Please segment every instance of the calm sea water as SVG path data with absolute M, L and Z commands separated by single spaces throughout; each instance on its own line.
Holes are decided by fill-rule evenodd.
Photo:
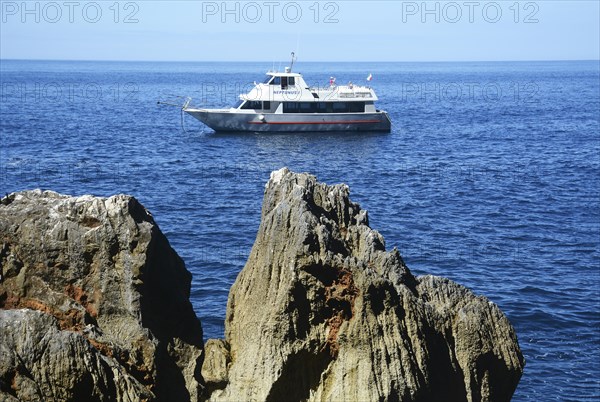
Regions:
M 183 101 L 174 95 L 192 95 L 194 104 L 207 107 L 227 106 L 274 65 L 270 63 L 155 63 L 2 61 L 1 66 L 0 193 L 40 187 L 74 195 L 90 193 L 105 196 L 120 193 L 134 194 L 151 212 L 193 275 L 192 302 L 203 323 L 206 337 L 222 337 L 227 294 L 250 250 L 259 222 L 263 189 L 271 171 L 286 166 L 296 171 L 309 171 L 327 183 L 346 182 L 351 188 L 352 198 L 370 211 L 371 225 L 385 236 L 388 248 L 397 247 L 414 273 L 447 276 L 498 303 L 515 327 L 528 365 L 513 400 L 598 400 L 600 393 L 600 105 L 599 62 L 338 64 L 300 63 L 296 67 L 312 85 L 326 85 L 331 74 L 340 82 L 364 83 L 368 74 L 373 73 L 372 85 L 380 97 L 379 107 L 388 111 L 394 124 L 391 134 L 217 135 L 187 116 L 183 132 L 178 108 L 156 105 L 157 100 Z

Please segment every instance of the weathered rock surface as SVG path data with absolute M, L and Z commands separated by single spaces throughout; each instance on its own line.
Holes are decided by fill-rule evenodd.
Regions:
M 495 304 L 448 280 L 434 276 L 414 277 L 405 265 L 397 251 L 386 252 L 382 235 L 368 227 L 367 213 L 349 199 L 349 188 L 344 185 L 328 186 L 305 174 L 295 174 L 283 169 L 272 174 L 265 191 L 261 221 L 256 240 L 248 260 L 231 289 L 227 308 L 225 341 L 210 341 L 203 369 L 211 399 L 217 401 L 281 401 L 285 400 L 340 401 L 509 401 L 525 366 L 513 328 Z
M 349 200 L 349 191 L 346 185 L 326 186 L 308 174 L 296 174 L 284 169 L 273 173 L 265 189 L 261 224 L 249 259 L 231 289 L 227 309 L 225 339 L 202 342 L 202 328 L 189 303 L 190 274 L 146 210 L 133 197 L 70 197 L 51 192 L 31 191 L 13 194 L 0 200 L 0 400 L 89 401 L 197 400 L 232 401 L 509 401 L 525 366 L 513 328 L 495 304 L 446 279 L 430 276 L 414 277 L 396 250 L 386 252 L 383 236 L 369 227 L 367 212 Z
M 191 276 L 148 212 L 132 197 L 116 196 L 106 199 L 87 196 L 75 198 L 39 190 L 12 194 L 0 200 L 0 400 L 33 400 L 56 401 L 107 400 L 128 401 L 151 400 L 197 400 L 204 387 L 200 372 L 203 358 L 202 329 L 189 301 Z

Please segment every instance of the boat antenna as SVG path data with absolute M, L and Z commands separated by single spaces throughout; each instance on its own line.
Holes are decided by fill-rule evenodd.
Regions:
M 291 73 L 293 66 L 295 59 L 296 61 L 295 53 L 293 52 L 291 52 L 292 60 L 291 59 L 290 71 Z

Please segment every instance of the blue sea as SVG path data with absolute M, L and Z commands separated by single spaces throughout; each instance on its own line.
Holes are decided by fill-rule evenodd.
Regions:
M 564 62 L 424 63 L 297 63 L 296 68 L 311 85 L 327 85 L 331 75 L 340 83 L 366 84 L 368 74 L 379 98 L 378 107 L 388 111 L 393 123 L 392 133 L 284 134 L 216 134 L 189 116 L 182 120 L 179 107 L 159 106 L 157 100 L 181 104 L 185 95 L 193 98 L 192 104 L 203 107 L 224 107 L 234 103 L 238 95 L 262 80 L 266 70 L 286 66 L 269 63 L 175 63 L 20 61 L 1 60 L 0 193 L 39 188 L 75 195 L 88 194 L 107 196 L 118 193 L 134 194 L 153 214 L 161 228 L 193 274 L 191 299 L 207 337 L 222 337 L 228 291 L 245 262 L 259 225 L 263 189 L 271 171 L 282 167 L 309 172 L 328 183 L 348 183 L 353 200 L 369 211 L 371 226 L 384 234 L 388 248 L 397 247 L 413 273 L 446 276 L 495 301 L 514 324 L 527 364 L 513 401 L 596 401 L 600 399 L 600 69 L 598 61 Z

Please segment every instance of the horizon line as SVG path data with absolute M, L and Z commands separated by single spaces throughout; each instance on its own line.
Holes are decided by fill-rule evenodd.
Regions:
M 596 59 L 539 59 L 505 60 L 374 60 L 370 61 L 360 60 L 312 60 L 298 61 L 298 63 L 487 63 L 528 62 L 600 62 L 600 58 Z M 128 62 L 133 63 L 137 62 L 144 63 L 273 63 L 273 61 L 261 60 L 141 60 L 119 59 L 55 59 L 33 58 L 4 58 L 0 57 L 0 61 L 36 61 L 59 62 Z

